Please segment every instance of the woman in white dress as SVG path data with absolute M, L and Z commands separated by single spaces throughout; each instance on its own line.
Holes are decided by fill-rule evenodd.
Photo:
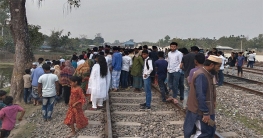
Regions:
M 97 108 L 99 108 L 103 107 L 103 100 L 107 98 L 110 84 L 110 80 L 111 78 L 110 74 L 105 57 L 101 55 L 99 55 L 95 57 L 96 63 L 92 68 L 87 91 L 87 94 L 91 94 L 92 108 L 89 109 L 92 110 L 97 110 Z

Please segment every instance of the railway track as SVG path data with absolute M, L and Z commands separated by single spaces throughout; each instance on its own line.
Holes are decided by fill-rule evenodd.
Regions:
M 263 88 L 261 87 L 259 87 L 259 85 L 263 85 L 263 82 L 261 82 L 253 80 L 248 79 L 235 76 L 227 74 L 224 74 L 224 83 L 231 86 L 236 88 L 238 89 L 242 89 L 255 94 L 259 95 L 263 95 Z
M 139 104 L 145 102 L 145 93 L 135 93 L 130 91 L 114 92 L 109 92 L 109 98 L 104 104 L 104 108 L 96 111 L 85 110 L 85 114 L 90 118 L 97 118 L 94 120 L 89 120 L 89 129 L 97 129 L 97 132 L 95 133 L 83 136 L 79 136 L 78 138 L 114 138 L 123 137 L 127 138 L 131 137 L 136 138 L 141 138 L 156 137 L 165 138 L 170 137 L 183 138 L 183 125 L 186 111 L 182 108 L 182 104 L 163 103 L 161 100 L 161 95 L 158 87 L 152 86 L 152 103 L 151 110 L 145 111 L 140 111 L 140 108 Z M 215 138 L 224 138 L 224 136 L 216 132 Z

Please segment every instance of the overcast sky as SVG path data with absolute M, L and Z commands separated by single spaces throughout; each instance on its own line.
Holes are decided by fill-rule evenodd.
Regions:
M 258 36 L 258 34 L 263 33 L 263 0 L 81 0 L 81 7 L 77 9 L 72 9 L 72 11 L 68 13 L 66 0 L 45 0 L 39 8 L 37 0 L 27 0 L 26 6 L 27 10 L 27 16 L 29 24 L 39 25 L 42 27 L 41 32 L 50 36 L 51 30 L 62 30 L 63 28 L 65 35 L 69 30 L 73 37 L 78 37 L 81 35 L 87 35 L 88 38 L 93 39 L 96 33 L 100 33 L 106 42 L 112 42 L 115 40 L 126 41 L 133 38 L 135 42 L 147 41 L 156 42 L 161 38 L 168 34 L 171 38 L 194 38 L 209 37 L 209 38 L 233 35 L 244 35 L 250 38 Z

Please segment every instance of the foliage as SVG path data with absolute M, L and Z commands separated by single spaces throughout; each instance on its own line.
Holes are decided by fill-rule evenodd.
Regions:
M 28 25 L 29 35 L 29 40 L 31 47 L 33 50 L 38 48 L 42 45 L 44 41 L 44 37 L 42 33 L 38 31 L 42 28 L 38 25 Z
M 103 43 L 104 43 L 104 38 L 100 37 L 95 37 L 95 39 L 93 41 L 95 45 L 99 45 Z

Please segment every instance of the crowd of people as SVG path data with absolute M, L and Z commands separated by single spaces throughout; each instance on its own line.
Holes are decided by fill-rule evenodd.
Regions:
M 140 103 L 140 110 L 150 110 L 152 97 L 151 86 L 158 84 L 160 89 L 163 102 L 172 102 L 176 104 L 180 102 L 183 104 L 183 108 L 187 109 L 187 113 L 184 125 L 184 133 L 185 137 L 189 137 L 193 134 L 198 137 L 213 137 L 215 130 L 215 124 L 214 126 L 216 100 L 215 87 L 223 85 L 224 76 L 223 72 L 226 61 L 222 51 L 218 51 L 216 48 L 204 54 L 199 52 L 200 49 L 196 46 L 192 46 L 189 53 L 188 48 L 178 48 L 177 42 L 172 42 L 169 49 L 161 49 L 156 46 L 152 46 L 150 50 L 147 45 L 132 49 L 130 48 L 112 47 L 108 45 L 105 46 L 95 47 L 91 50 L 83 51 L 79 56 L 75 52 L 71 59 L 66 60 L 62 58 L 54 60 L 39 58 L 38 62 L 34 62 L 31 69 L 26 69 L 23 77 L 24 81 L 24 94 L 23 99 L 26 104 L 32 103 L 36 106 L 42 103 L 42 113 L 44 121 L 50 121 L 52 118 L 53 106 L 58 102 L 62 100 L 68 108 L 64 123 L 70 127 L 72 131 L 68 137 L 74 136 L 78 130 L 83 128 L 88 124 L 88 120 L 84 115 L 82 106 L 87 102 L 93 105 L 87 110 L 100 110 L 103 106 L 103 101 L 108 98 L 108 92 L 127 91 L 138 93 L 145 91 L 145 103 Z M 242 68 L 245 58 L 240 52 L 237 58 L 233 52 L 227 63 L 231 67 L 237 66 L 242 76 Z M 22 108 L 16 107 L 18 111 L 24 111 Z M 249 55 L 248 60 L 252 58 Z M 74 123 L 77 127 L 75 130 Z

